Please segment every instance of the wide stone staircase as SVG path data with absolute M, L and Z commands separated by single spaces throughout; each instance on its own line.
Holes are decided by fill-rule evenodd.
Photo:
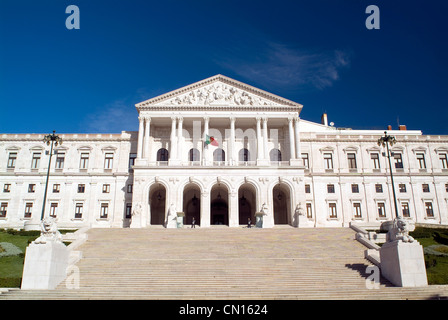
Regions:
M 89 229 L 88 241 L 80 247 L 83 257 L 76 265 L 79 278 L 79 289 L 73 289 L 73 274 L 55 290 L 12 290 L 0 295 L 0 299 L 155 299 L 173 300 L 192 299 L 198 300 L 217 299 L 247 300 L 263 299 L 448 299 L 448 286 L 429 286 L 421 288 L 396 288 L 382 278 L 379 289 L 367 289 L 366 280 L 371 273 L 365 270 L 371 264 L 364 257 L 365 248 L 355 240 L 354 231 L 346 228 L 304 229 L 288 227 L 277 227 L 270 229 L 214 227 L 205 229 L 168 229 L 160 228 L 138 229 Z

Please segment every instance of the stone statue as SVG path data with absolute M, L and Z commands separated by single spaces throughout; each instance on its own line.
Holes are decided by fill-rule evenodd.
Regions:
M 296 205 L 295 211 L 295 215 L 298 216 L 302 216 L 303 214 L 303 210 L 301 206 L 301 203 L 300 203 Z
M 60 233 L 57 228 L 56 222 L 55 222 L 54 218 L 50 217 L 47 217 L 42 220 L 41 225 L 41 235 L 32 243 L 39 244 L 45 244 L 45 243 L 53 241 L 62 242 L 62 237 Z
M 268 213 L 268 207 L 266 203 L 263 203 L 263 204 L 260 211 L 261 213 L 266 214 Z
M 137 216 L 141 214 L 142 209 L 142 205 L 140 203 L 136 203 L 136 204 L 132 211 L 132 216 Z
M 390 242 L 398 240 L 398 241 L 409 242 L 413 242 L 414 238 L 413 237 L 409 235 L 409 226 L 407 221 L 405 220 L 400 216 L 394 220 L 392 228 L 388 231 L 387 236 L 387 241 Z

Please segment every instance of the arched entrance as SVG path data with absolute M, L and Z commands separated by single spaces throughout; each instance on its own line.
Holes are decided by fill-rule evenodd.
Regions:
M 218 183 L 218 184 L 214 186 L 211 190 L 211 196 L 210 221 L 211 225 L 229 225 L 228 198 L 228 191 L 226 186 Z
M 276 225 L 283 224 L 287 224 L 289 223 L 288 219 L 291 215 L 291 202 L 289 188 L 282 184 L 277 184 L 273 189 L 272 196 L 273 194 L 273 201 L 274 223 Z
M 238 203 L 239 225 L 248 225 L 248 219 L 250 219 L 252 224 L 256 223 L 255 222 L 256 202 L 256 191 L 255 187 L 248 183 L 246 183 L 239 187 L 238 194 L 238 199 L 239 199 Z
M 183 211 L 185 214 L 184 220 L 184 224 L 191 225 L 194 217 L 195 220 L 195 224 L 200 225 L 201 201 L 200 199 L 201 195 L 200 189 L 195 183 L 190 183 L 189 185 L 185 186 L 183 194 Z
M 166 190 L 164 186 L 158 183 L 152 185 L 150 189 L 149 195 L 150 213 L 150 225 L 164 225 L 165 221 L 166 203 Z

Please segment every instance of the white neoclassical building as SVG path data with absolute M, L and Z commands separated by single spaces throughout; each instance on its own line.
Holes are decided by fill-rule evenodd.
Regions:
M 256 212 L 263 212 L 263 228 L 287 224 L 298 227 L 346 227 L 352 222 L 375 224 L 395 217 L 394 199 L 388 162 L 377 142 L 384 130 L 355 130 L 332 127 L 324 114 L 321 123 L 313 123 L 300 118 L 302 105 L 221 75 L 217 75 L 137 104 L 139 116 L 139 131 L 116 134 L 60 134 L 64 142 L 57 147 L 51 163 L 45 214 L 56 217 L 59 228 L 102 227 L 124 227 L 141 228 L 157 225 L 168 227 L 174 226 L 171 216 L 183 211 L 183 223 L 189 226 L 194 218 L 197 226 L 225 225 L 235 227 L 256 221 Z M 448 225 L 448 136 L 427 136 L 400 126 L 399 130 L 387 130 L 399 142 L 392 147 L 392 164 L 398 214 L 416 222 Z M 42 142 L 44 134 L 1 134 L 0 142 L 0 228 L 22 228 L 26 224 L 40 221 L 49 158 L 48 147 Z

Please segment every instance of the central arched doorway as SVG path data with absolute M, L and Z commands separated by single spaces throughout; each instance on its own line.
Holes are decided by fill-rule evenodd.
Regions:
M 190 183 L 184 188 L 183 197 L 183 211 L 185 214 L 184 221 L 183 223 L 187 225 L 191 225 L 194 217 L 196 225 L 200 225 L 201 201 L 200 199 L 201 195 L 200 189 L 195 183 Z
M 289 223 L 288 219 L 291 215 L 291 202 L 289 189 L 286 185 L 282 184 L 277 184 L 273 189 L 272 195 L 273 197 L 273 201 L 274 223 L 276 225 L 283 224 L 287 224 Z
M 229 225 L 229 219 L 228 196 L 228 191 L 226 186 L 222 184 L 218 183 L 218 184 L 214 186 L 211 190 L 211 194 L 210 221 L 211 225 Z
M 166 203 L 166 190 L 164 186 L 158 183 L 152 185 L 150 189 L 149 195 L 150 213 L 150 225 L 164 225 L 165 221 Z
M 256 202 L 256 190 L 254 186 L 248 183 L 246 183 L 239 187 L 238 194 L 238 205 L 239 225 L 247 225 L 249 218 L 252 224 L 256 223 L 255 222 Z

